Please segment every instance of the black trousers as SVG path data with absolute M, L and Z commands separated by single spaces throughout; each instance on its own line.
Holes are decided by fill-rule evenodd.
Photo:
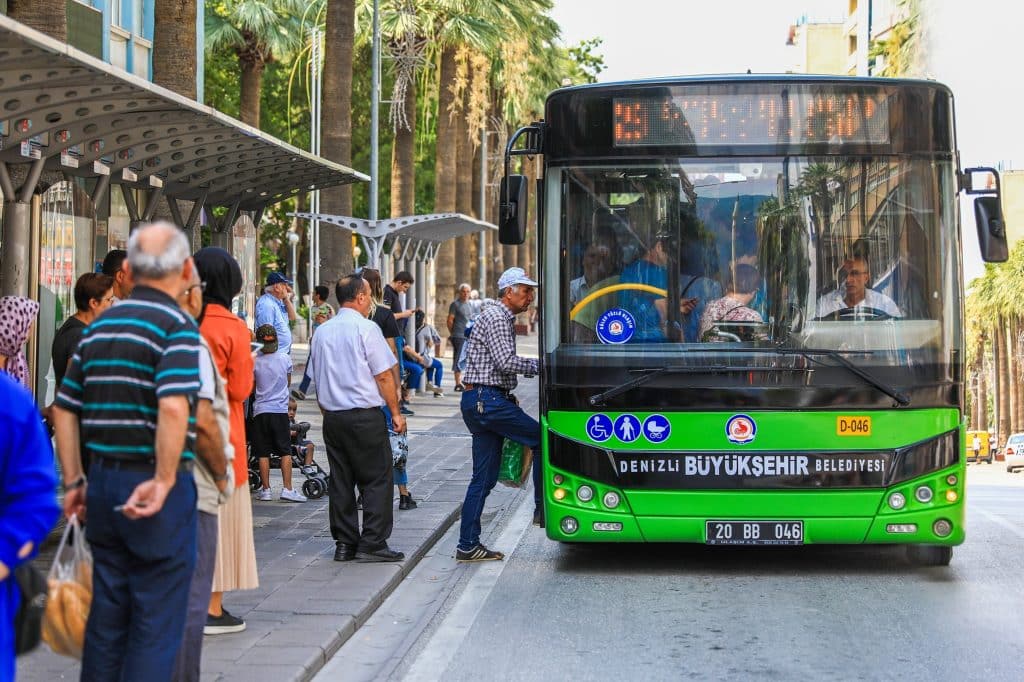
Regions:
M 393 460 L 384 413 L 380 408 L 366 408 L 324 413 L 323 433 L 330 469 L 329 494 L 329 517 L 332 536 L 336 542 L 356 546 L 359 551 L 375 551 L 385 548 L 393 528 Z M 363 497 L 363 529 L 359 529 L 355 489 L 357 486 Z

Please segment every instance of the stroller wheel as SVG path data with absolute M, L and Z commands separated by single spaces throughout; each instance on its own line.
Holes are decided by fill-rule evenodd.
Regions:
M 303 494 L 308 498 L 313 499 L 318 499 L 322 497 L 326 491 L 324 484 L 318 478 L 310 478 L 303 483 L 302 490 Z
M 248 473 L 250 489 L 254 491 L 260 488 L 262 484 L 259 472 L 254 470 L 250 469 Z

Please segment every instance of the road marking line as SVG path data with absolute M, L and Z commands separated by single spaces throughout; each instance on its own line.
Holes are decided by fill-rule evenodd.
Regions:
M 409 682 L 430 682 L 440 679 L 453 661 L 453 657 L 473 625 L 479 613 L 532 521 L 533 497 L 527 494 L 494 545 L 497 549 L 509 548 L 504 561 L 483 562 L 471 568 L 477 571 L 470 580 L 439 628 L 435 631 L 420 654 L 410 667 L 409 672 L 404 679 Z
M 1011 532 L 1019 538 L 1024 539 L 1024 531 L 1005 519 L 982 508 L 973 505 L 973 510 L 981 514 L 998 525 L 1003 527 Z

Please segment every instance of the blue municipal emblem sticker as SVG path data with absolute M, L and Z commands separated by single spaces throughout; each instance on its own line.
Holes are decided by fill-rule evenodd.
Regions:
M 645 419 L 643 425 L 643 433 L 646 439 L 652 443 L 661 443 L 667 440 L 671 431 L 671 426 L 669 421 L 665 416 L 658 414 L 653 414 Z
M 598 413 L 591 416 L 588 420 L 586 426 L 587 434 L 592 441 L 599 442 L 604 442 L 611 438 L 613 434 L 613 424 L 611 419 L 606 415 Z
M 614 433 L 620 441 L 627 443 L 635 441 L 640 435 L 641 427 L 640 420 L 632 414 L 622 414 L 614 421 Z
M 744 414 L 737 414 L 730 418 L 727 423 L 725 429 L 728 440 L 733 443 L 740 444 L 748 443 L 754 440 L 757 429 L 756 424 L 752 418 Z
M 596 333 L 601 342 L 607 344 L 623 344 L 628 342 L 634 335 L 636 328 L 636 321 L 631 313 L 621 308 L 613 308 L 603 313 L 598 319 L 596 325 Z

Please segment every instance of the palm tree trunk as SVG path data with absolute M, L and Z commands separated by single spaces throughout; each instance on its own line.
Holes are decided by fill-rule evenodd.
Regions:
M 447 46 L 442 50 L 439 74 L 435 172 L 435 213 L 449 213 L 457 210 L 457 139 L 458 127 L 455 119 L 450 113 L 454 97 L 449 84 L 454 82 L 456 67 L 456 47 Z M 447 313 L 454 296 L 457 275 L 456 268 L 456 240 L 448 240 L 441 245 L 436 256 L 435 327 L 439 330 L 446 330 Z
M 1021 320 L 1018 316 L 1011 320 L 1010 330 L 1014 351 L 1011 358 L 1013 370 L 1010 381 L 1010 385 L 1014 396 L 1013 404 L 1014 410 L 1012 421 L 1014 432 L 1024 431 L 1024 390 L 1021 385 L 1021 344 L 1020 340 Z
M 463 94 L 457 117 L 456 207 L 458 212 L 470 216 L 474 215 L 472 189 L 472 180 L 474 168 L 472 160 L 473 156 L 468 122 L 466 118 L 466 101 L 468 94 L 468 89 Z M 470 234 L 459 237 L 456 242 L 456 277 L 461 282 L 475 283 L 472 273 L 475 262 L 474 256 L 476 235 Z
M 240 121 L 256 128 L 260 128 L 260 105 L 262 85 L 262 77 L 265 67 L 265 63 L 262 59 L 252 56 L 252 51 L 247 51 L 246 54 L 239 54 L 239 60 L 241 71 L 240 96 Z
M 327 0 L 324 39 L 325 43 L 321 118 L 322 124 L 321 153 L 326 159 L 351 167 L 352 136 L 351 127 L 355 0 Z M 332 284 L 353 269 L 352 232 L 333 226 L 325 226 L 321 228 L 320 265 L 321 281 Z M 352 216 L 352 189 L 350 184 L 321 190 L 321 213 L 348 216 Z
M 999 412 L 997 419 L 999 437 L 1003 442 L 1012 432 L 1010 422 L 1010 395 L 1009 384 L 1011 377 L 1009 370 L 1009 348 L 1006 340 L 1005 319 L 1001 317 L 997 318 L 995 331 L 997 343 L 996 368 L 998 379 Z
M 66 0 L 7 0 L 7 15 L 12 18 L 61 42 L 67 42 L 67 17 Z
M 154 12 L 153 77 L 155 83 L 190 99 L 196 100 L 196 81 L 197 63 L 196 28 L 197 0 L 155 0 Z
M 391 218 L 413 215 L 415 211 L 415 147 L 416 125 L 416 91 L 417 79 L 413 77 L 407 87 L 404 108 L 406 118 L 411 129 L 406 129 L 400 125 L 396 131 L 392 148 L 391 181 Z

